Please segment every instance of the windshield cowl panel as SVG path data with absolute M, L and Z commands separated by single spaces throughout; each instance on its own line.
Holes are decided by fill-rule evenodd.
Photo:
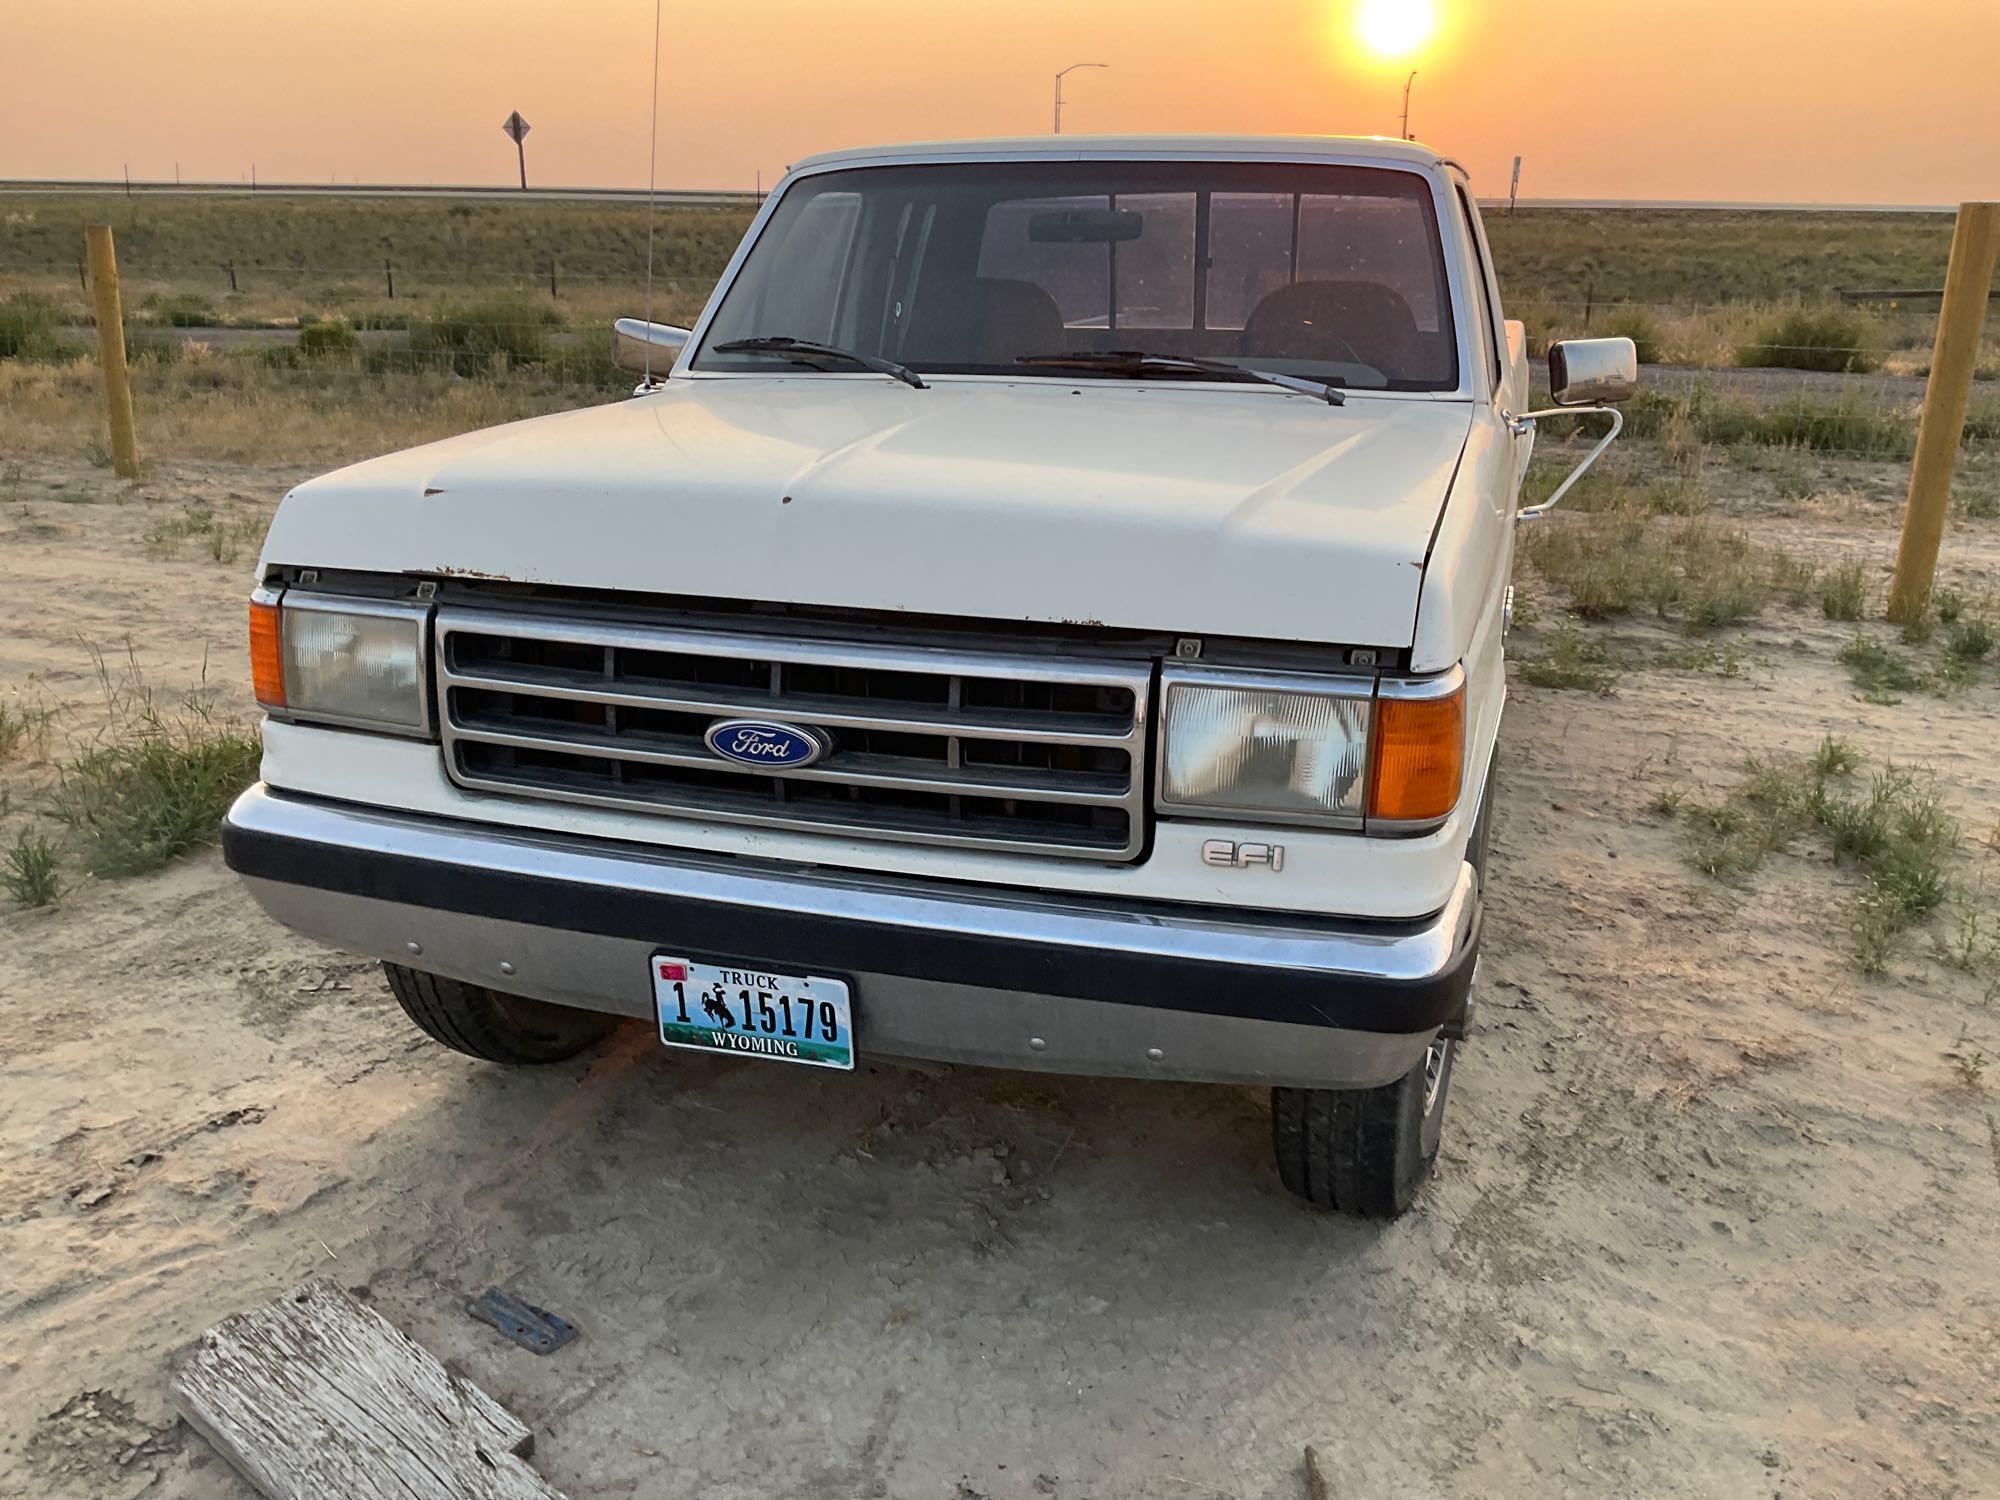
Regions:
M 1230 365 L 1352 392 L 1456 392 L 1460 379 L 1457 335 L 1431 183 L 1423 173 L 1393 167 L 1230 161 L 1063 160 L 967 162 L 861 167 L 804 174 L 784 190 L 725 292 L 688 367 L 700 373 L 770 373 L 772 357 L 720 351 L 719 344 L 783 338 L 817 343 L 922 374 L 1044 379 L 1229 381 L 1228 374 L 1197 367 Z M 1124 370 L 1108 361 L 1128 351 L 1187 366 Z M 1056 353 L 1107 361 L 1102 368 L 1020 364 Z

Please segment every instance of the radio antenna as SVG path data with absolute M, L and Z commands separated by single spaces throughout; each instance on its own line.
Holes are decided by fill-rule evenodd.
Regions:
M 653 319 L 653 268 L 656 217 L 657 132 L 662 0 L 655 0 L 655 26 L 653 46 L 649 132 L 649 166 L 647 200 L 646 268 L 644 302 L 644 318 L 649 327 L 645 347 L 643 379 L 647 388 L 653 384 L 651 326 Z

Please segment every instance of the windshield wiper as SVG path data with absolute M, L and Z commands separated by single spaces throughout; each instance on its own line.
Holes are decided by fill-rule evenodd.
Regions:
M 1321 397 L 1331 405 L 1344 405 L 1346 399 L 1335 381 L 1266 371 L 1222 360 L 1130 350 L 1085 351 L 1019 356 L 1015 362 L 1036 367 L 1094 369 L 1120 372 L 1141 379 L 1150 371 L 1193 370 L 1247 379 Z
M 721 354 L 740 353 L 768 353 L 791 357 L 796 363 L 811 364 L 818 360 L 833 360 L 851 364 L 890 376 L 914 388 L 927 389 L 927 383 L 908 367 L 893 361 L 821 343 L 784 336 L 767 336 L 732 340 L 712 346 L 712 352 Z

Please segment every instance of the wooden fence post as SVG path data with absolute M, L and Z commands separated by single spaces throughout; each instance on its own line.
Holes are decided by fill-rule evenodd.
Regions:
M 122 311 L 112 232 L 109 225 L 86 226 L 86 239 L 100 359 L 115 472 L 122 478 L 137 478 L 139 473 L 139 455 L 122 320 Z
M 1907 501 L 1887 611 L 1889 619 L 1900 622 L 1918 617 L 1927 606 L 1946 518 L 1952 479 L 1963 430 L 2000 240 L 2000 202 L 1963 202 L 1958 213 L 1913 462 Z

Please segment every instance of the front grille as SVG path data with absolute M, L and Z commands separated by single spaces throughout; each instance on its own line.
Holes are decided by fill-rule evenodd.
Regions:
M 444 753 L 451 778 L 467 788 L 718 820 L 923 843 L 1121 861 L 1138 858 L 1145 839 L 1145 747 L 1151 663 L 1085 661 L 848 643 L 733 632 L 592 623 L 444 607 L 436 616 L 436 662 Z M 743 766 L 712 753 L 703 738 L 712 723 L 731 718 L 765 719 L 823 731 L 834 748 L 814 765 L 793 769 Z

